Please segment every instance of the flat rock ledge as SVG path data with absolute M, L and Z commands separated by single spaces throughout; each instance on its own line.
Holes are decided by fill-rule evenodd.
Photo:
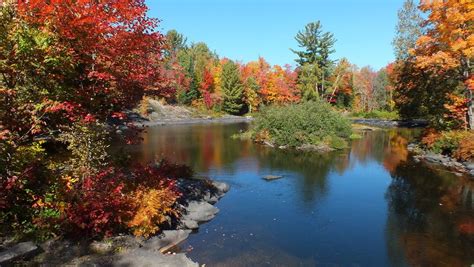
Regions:
M 423 161 L 432 164 L 441 165 L 453 171 L 457 174 L 462 175 L 461 173 L 465 173 L 471 176 L 471 179 L 474 179 L 474 162 L 460 162 L 453 158 L 444 155 L 427 152 L 422 150 L 415 144 L 408 144 L 408 150 L 414 154 L 414 160 L 418 162 Z
M 14 246 L 9 248 L 2 252 L 0 252 L 0 266 L 5 266 L 11 264 L 16 260 L 24 258 L 30 257 L 40 252 L 40 248 L 33 243 L 34 242 L 28 241 L 30 242 L 25 242 L 19 243 Z
M 181 204 L 184 212 L 176 230 L 165 230 L 159 235 L 146 239 L 129 235 L 119 235 L 102 241 L 84 242 L 75 242 L 60 239 L 50 240 L 38 246 L 32 242 L 20 243 L 0 252 L 0 266 L 10 266 L 16 264 L 51 266 L 65 265 L 70 266 L 131 266 L 198 267 L 198 263 L 194 262 L 183 253 L 172 252 L 178 245 L 188 238 L 192 231 L 199 228 L 199 224 L 212 220 L 220 210 L 213 205 L 230 190 L 230 186 L 222 182 L 196 179 L 198 180 L 179 180 L 178 185 L 186 196 L 185 202 Z

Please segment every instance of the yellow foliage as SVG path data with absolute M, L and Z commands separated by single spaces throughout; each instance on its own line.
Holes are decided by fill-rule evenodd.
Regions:
M 168 188 L 152 189 L 148 189 L 142 186 L 140 186 L 134 193 L 134 194 L 131 198 L 133 203 L 136 207 L 136 211 L 132 219 L 128 222 L 128 226 L 132 228 L 134 235 L 147 237 L 158 232 L 161 225 L 168 221 L 169 216 L 179 216 L 178 212 L 173 207 L 178 197 L 177 194 Z

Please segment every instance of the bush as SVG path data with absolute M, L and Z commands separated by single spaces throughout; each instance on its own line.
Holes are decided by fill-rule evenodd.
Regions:
M 255 132 L 252 138 L 257 141 L 267 141 L 277 145 L 286 145 L 292 147 L 298 147 L 305 144 L 316 145 L 325 144 L 337 149 L 347 146 L 346 141 L 350 137 L 352 133 L 350 121 L 336 111 L 334 111 L 330 105 L 324 102 L 314 102 L 310 101 L 302 103 L 286 106 L 273 106 L 263 109 L 260 114 L 256 117 L 255 124 Z
M 438 132 L 433 129 L 428 129 L 424 134 L 421 143 L 424 148 L 434 153 L 442 154 L 450 156 L 462 161 L 474 160 L 474 131 L 452 131 Z

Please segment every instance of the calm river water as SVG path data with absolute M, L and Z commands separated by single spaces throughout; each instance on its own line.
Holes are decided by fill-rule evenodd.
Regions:
M 198 174 L 231 184 L 231 191 L 216 205 L 221 211 L 215 219 L 202 225 L 181 247 L 194 260 L 208 266 L 469 266 L 474 263 L 474 183 L 464 176 L 459 177 L 446 171 L 414 162 L 405 147 L 417 131 L 398 129 L 364 132 L 362 139 L 353 141 L 350 149 L 325 154 L 284 151 L 229 138 L 233 134 L 248 128 L 247 124 L 168 125 L 150 128 L 143 135 L 144 143 L 131 149 L 134 157 L 143 162 L 149 162 L 165 156 L 171 160 L 192 166 Z M 267 182 L 261 177 L 269 175 L 283 175 L 283 179 Z

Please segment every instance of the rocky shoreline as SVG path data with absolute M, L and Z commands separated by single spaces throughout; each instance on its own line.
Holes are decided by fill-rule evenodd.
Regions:
M 389 127 L 398 127 L 411 128 L 424 127 L 428 126 L 428 122 L 425 120 L 393 120 L 373 119 L 360 119 L 354 118 L 351 123 L 360 124 L 386 128 Z
M 172 252 L 176 246 L 188 238 L 192 231 L 198 229 L 200 224 L 212 220 L 220 210 L 214 206 L 231 188 L 226 183 L 204 179 L 178 179 L 178 186 L 185 197 L 179 203 L 183 212 L 182 216 L 172 229 L 165 230 L 159 235 L 147 239 L 130 235 L 120 235 L 98 241 L 81 240 L 77 241 L 60 238 L 52 239 L 40 244 L 36 244 L 30 241 L 17 244 L 10 244 L 3 242 L 3 250 L 0 246 L 0 266 L 27 265 L 41 265 L 48 266 L 65 265 L 80 266 L 87 265 L 110 266 L 191 266 L 200 266 L 191 260 L 183 253 Z
M 460 162 L 455 159 L 445 155 L 428 152 L 421 149 L 418 145 L 414 144 L 409 144 L 407 150 L 414 154 L 413 159 L 418 162 L 423 161 L 432 164 L 440 165 L 452 171 L 457 175 L 461 175 L 464 173 L 470 175 L 473 180 L 474 178 L 474 162 Z

